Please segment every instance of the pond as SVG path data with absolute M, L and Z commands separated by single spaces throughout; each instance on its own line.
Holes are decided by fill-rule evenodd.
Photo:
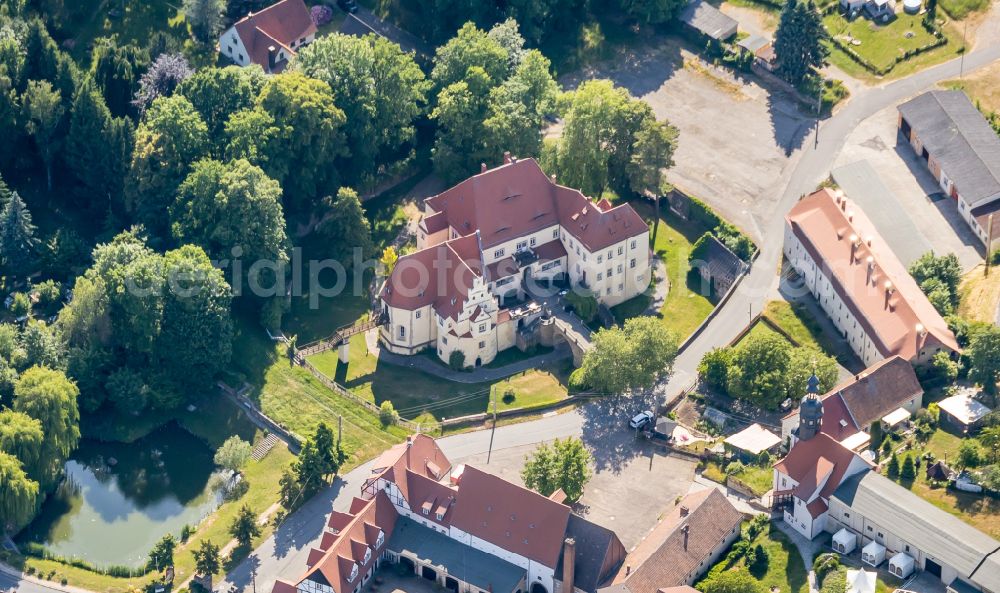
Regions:
M 222 498 L 213 461 L 213 451 L 204 443 L 175 424 L 171 423 L 132 443 L 105 443 L 84 439 L 66 464 L 66 477 L 55 493 L 46 501 L 38 517 L 18 537 L 19 542 L 38 542 L 53 554 L 66 558 L 80 558 L 97 567 L 119 566 L 142 567 L 152 546 L 168 532 L 178 536 L 185 525 L 194 525 L 218 507 Z

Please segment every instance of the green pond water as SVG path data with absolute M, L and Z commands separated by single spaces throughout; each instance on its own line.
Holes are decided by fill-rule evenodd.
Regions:
M 185 524 L 194 525 L 218 507 L 222 497 L 217 485 L 219 480 L 212 461 L 213 453 L 204 443 L 172 422 L 134 443 L 105 443 L 84 439 L 65 466 L 66 478 L 55 493 L 47 500 L 35 521 L 18 536 L 19 541 L 41 543 L 52 553 L 67 558 L 81 558 L 100 568 L 115 565 L 137 567 L 144 565 L 149 551 L 166 532 L 178 536 Z

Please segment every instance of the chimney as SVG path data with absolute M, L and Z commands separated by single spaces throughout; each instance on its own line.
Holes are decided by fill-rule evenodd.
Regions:
M 511 164 L 512 160 L 511 158 L 511 154 L 508 150 L 503 153 L 503 159 L 504 164 Z
M 556 183 L 557 178 L 556 174 L 551 174 L 550 177 L 550 179 L 552 183 Z
M 565 593 L 573 593 L 574 586 L 575 564 L 575 540 L 572 538 L 566 538 L 564 541 L 563 564 L 563 573 L 562 577 L 563 585 L 562 591 Z
M 867 282 L 872 282 L 872 275 L 874 271 L 874 257 L 869 255 L 866 259 L 867 267 Z
M 689 508 L 685 506 L 681 506 L 680 509 L 680 517 L 686 517 L 689 513 Z
M 626 576 L 630 575 L 631 571 L 631 565 L 627 565 L 626 568 Z
M 846 212 L 847 204 L 847 200 L 846 198 L 842 198 L 840 202 L 841 208 L 841 210 Z
M 277 52 L 276 54 L 276 47 L 273 45 L 267 47 L 268 55 L 268 71 L 273 72 L 275 68 Z
M 690 528 L 690 524 L 685 524 L 681 530 L 683 534 L 684 538 L 683 542 L 684 550 L 687 551 L 688 549 L 688 541 Z

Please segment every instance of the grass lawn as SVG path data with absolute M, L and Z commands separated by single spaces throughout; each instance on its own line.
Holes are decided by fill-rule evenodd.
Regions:
M 767 551 L 769 560 L 766 571 L 762 574 L 753 574 L 765 591 L 777 590 L 781 593 L 808 593 L 809 589 L 807 577 L 807 570 L 795 545 L 780 531 L 772 527 L 769 531 L 762 533 L 752 543 L 753 547 L 760 543 Z M 739 559 L 735 564 L 729 564 L 729 560 L 724 557 L 717 565 L 711 568 L 706 578 L 725 570 L 747 570 L 744 559 Z
M 824 17 L 823 22 L 831 36 L 849 36 L 862 42 L 852 48 L 878 67 L 889 67 L 897 55 L 929 43 L 935 38 L 922 27 L 920 15 L 899 14 L 895 20 L 885 25 L 878 25 L 865 18 L 858 18 L 850 23 L 837 12 Z M 961 33 L 952 22 L 944 26 L 944 33 L 948 40 L 947 44 L 920 54 L 895 65 L 885 78 L 894 78 L 905 76 L 924 68 L 958 56 L 963 46 Z M 830 62 L 857 78 L 871 80 L 876 78 L 873 74 L 858 64 L 845 53 L 831 44 Z
M 527 371 L 494 383 L 487 382 L 466 384 L 444 380 L 418 370 L 378 362 L 377 358 L 367 352 L 363 335 L 357 335 L 351 340 L 349 361 L 347 365 L 340 364 L 335 349 L 310 357 L 310 361 L 323 373 L 333 378 L 356 394 L 378 404 L 389 399 L 403 418 L 414 418 L 427 411 L 437 419 L 450 418 L 488 411 L 492 388 L 496 384 L 499 410 L 540 405 L 564 399 L 568 394 L 566 384 L 571 368 L 569 361 Z M 506 403 L 501 399 L 509 387 L 515 394 L 514 400 Z
M 989 5 L 989 0 L 940 0 L 938 6 L 943 9 L 953 18 L 957 20 L 965 19 L 971 13 L 985 10 Z
M 996 63 L 990 66 L 980 69 L 971 74 L 967 74 L 964 79 L 947 81 L 941 84 L 947 88 L 963 89 L 973 102 L 979 104 L 982 109 L 988 112 L 993 111 L 1000 112 L 1000 63 Z
M 667 212 L 661 216 L 654 247 L 655 254 L 664 263 L 670 288 L 659 315 L 666 327 L 675 332 L 681 341 L 690 335 L 713 310 L 714 304 L 708 295 L 708 287 L 703 287 L 700 277 L 689 275 L 690 268 L 688 258 L 694 243 L 707 229 L 681 219 L 672 213 Z M 650 297 L 641 295 L 613 308 L 613 312 L 619 320 L 642 314 L 648 306 Z M 632 202 L 633 207 L 648 221 L 652 219 L 653 207 L 645 202 Z M 661 210 L 666 210 L 666 206 L 661 204 Z
M 770 321 L 784 330 L 794 341 L 803 346 L 812 346 L 835 357 L 838 351 L 831 337 L 827 335 L 807 310 L 800 305 L 783 301 L 771 301 L 766 304 L 763 314 Z
M 984 275 L 984 265 L 979 265 L 965 275 L 959 286 L 959 294 L 960 300 L 957 314 L 963 318 L 991 323 L 995 322 L 1000 302 L 1000 269 L 993 269 L 988 277 Z
M 780 336 L 785 339 L 782 335 L 767 324 L 758 320 L 744 336 L 733 345 L 736 346 L 753 336 L 767 335 L 771 334 Z
M 759 496 L 764 494 L 771 489 L 773 481 L 773 473 L 770 467 L 761 467 L 753 465 L 746 465 L 744 470 L 732 475 L 737 479 L 741 481 L 753 490 L 753 492 Z M 722 467 L 715 461 L 707 463 L 703 472 L 703 476 L 714 481 L 725 484 L 727 476 Z
M 926 466 L 923 462 L 917 473 L 917 479 L 911 482 L 900 479 L 895 480 L 925 500 L 995 538 L 1000 536 L 1000 500 L 976 494 L 952 490 L 927 482 L 925 472 Z M 928 451 L 934 454 L 937 459 L 946 459 L 953 468 L 962 439 L 938 428 L 923 449 L 911 451 L 911 455 L 920 455 Z

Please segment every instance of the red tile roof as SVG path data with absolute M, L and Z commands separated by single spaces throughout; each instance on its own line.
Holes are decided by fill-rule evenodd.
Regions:
M 353 519 L 340 533 L 330 547 L 321 554 L 309 553 L 309 567 L 304 575 L 299 581 L 309 580 L 330 585 L 337 591 L 352 591 L 360 576 L 365 574 L 370 567 L 381 554 L 395 525 L 398 515 L 396 509 L 385 493 L 380 491 L 371 500 L 353 499 L 352 506 Z M 358 576 L 354 581 L 350 580 L 351 571 L 356 564 L 358 568 Z M 377 539 L 380 531 L 383 535 L 382 547 L 377 547 Z M 369 550 L 370 556 L 365 563 L 365 555 Z M 277 585 L 272 593 L 278 593 Z
M 854 458 L 864 459 L 827 434 L 821 432 L 810 439 L 798 441 L 786 456 L 775 464 L 774 468 L 793 479 L 801 485 L 794 490 L 794 495 L 804 500 L 810 499 L 814 493 L 818 484 L 826 473 L 831 474 L 818 495 L 827 499 L 843 480 Z
M 705 562 L 741 524 L 745 516 L 715 487 L 686 495 L 647 536 L 629 553 L 614 579 L 614 584 L 622 584 L 632 593 L 656 593 L 660 588 L 683 585 L 689 577 L 700 570 L 707 570 L 711 567 Z
M 803 246 L 831 280 L 833 287 L 872 340 L 883 357 L 898 355 L 912 361 L 922 350 L 940 346 L 953 351 L 960 351 L 955 337 L 945 322 L 861 210 L 825 187 L 798 202 L 786 216 L 786 220 Z
M 450 226 L 463 236 L 478 230 L 482 237 L 482 245 L 486 248 L 559 224 L 592 252 L 648 231 L 647 225 L 631 206 L 626 203 L 604 211 L 577 190 L 558 185 L 543 172 L 535 160 L 529 158 L 509 162 L 471 177 L 438 195 L 426 199 L 425 203 L 436 213 L 444 212 Z
M 400 258 L 382 289 L 379 297 L 391 307 L 409 310 L 413 310 L 433 304 L 436 311 L 445 317 L 457 318 L 472 287 L 474 279 L 482 276 L 483 268 L 477 235 L 474 234 L 435 245 Z
M 292 48 L 292 43 L 315 34 L 317 29 L 303 0 L 281 0 L 257 13 L 252 13 L 235 23 L 234 27 L 246 48 L 251 62 L 268 68 L 268 46 L 283 47 L 290 56 L 296 53 Z
M 570 514 L 569 507 L 551 500 L 537 493 L 466 465 L 459 487 L 459 499 L 452 512 L 451 525 L 463 531 L 511 552 L 518 554 L 551 568 L 555 568 L 560 556 Z

